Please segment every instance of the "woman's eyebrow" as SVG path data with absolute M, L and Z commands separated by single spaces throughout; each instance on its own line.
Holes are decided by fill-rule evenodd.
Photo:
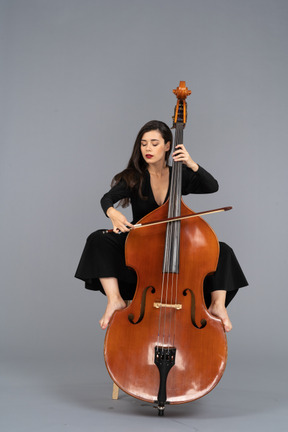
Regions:
M 159 140 L 157 139 L 151 139 L 151 142 L 159 142 Z M 141 143 L 145 143 L 148 141 L 146 140 L 141 139 Z

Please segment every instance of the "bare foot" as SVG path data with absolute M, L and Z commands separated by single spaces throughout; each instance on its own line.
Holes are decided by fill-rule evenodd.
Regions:
M 232 324 L 230 320 L 226 309 L 225 306 L 216 303 L 212 303 L 208 310 L 211 314 L 221 319 L 223 323 L 225 331 L 228 332 L 232 329 Z
M 125 308 L 126 306 L 126 304 L 124 300 L 120 297 L 121 298 L 113 300 L 109 301 L 109 299 L 107 305 L 105 312 L 103 316 L 99 322 L 102 329 L 106 329 L 113 314 L 116 310 L 120 310 Z

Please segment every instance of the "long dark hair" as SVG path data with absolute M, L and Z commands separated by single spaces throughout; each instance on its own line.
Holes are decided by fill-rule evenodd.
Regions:
M 166 152 L 165 157 L 166 165 L 168 165 L 169 158 L 172 148 L 173 136 L 171 131 L 169 127 L 163 122 L 157 120 L 153 120 L 146 123 L 140 130 L 136 138 L 131 156 L 126 169 L 119 173 L 115 175 L 112 181 L 111 186 L 117 185 L 120 181 L 124 180 L 128 186 L 130 188 L 138 191 L 139 196 L 143 199 L 145 199 L 142 193 L 142 186 L 145 172 L 148 164 L 145 161 L 141 153 L 141 142 L 142 138 L 145 133 L 154 130 L 158 130 L 165 142 L 165 144 L 170 141 L 170 149 Z M 125 198 L 120 201 L 119 205 L 122 205 L 122 207 L 127 207 L 129 204 L 129 198 Z

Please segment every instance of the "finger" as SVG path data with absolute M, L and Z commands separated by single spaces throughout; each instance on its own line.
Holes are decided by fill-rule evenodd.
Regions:
M 127 230 L 127 229 L 130 230 L 128 229 L 133 228 L 133 226 L 130 222 L 129 223 L 126 219 L 121 225 L 119 224 L 120 227 Z
M 122 232 L 129 232 L 131 228 L 135 227 L 134 226 L 128 222 L 126 223 L 128 224 L 124 224 L 118 229 Z
M 187 159 L 186 155 L 177 155 L 179 156 L 175 156 L 173 157 L 174 161 L 183 161 Z
M 125 229 L 126 227 L 126 233 L 128 230 L 128 232 L 132 229 L 134 229 L 134 225 L 133 225 L 129 223 L 129 225 L 126 225 Z
M 173 154 L 174 155 L 178 155 L 182 154 L 183 155 L 187 155 L 188 153 L 186 149 L 180 149 L 176 150 Z
M 130 230 L 130 228 L 129 228 L 125 226 L 126 227 L 124 227 L 120 230 L 123 232 L 129 232 Z
M 180 151 L 178 153 L 178 151 L 174 153 L 173 154 L 172 156 L 173 158 L 183 156 L 186 154 L 184 152 Z
M 134 225 L 128 222 L 127 221 L 126 226 L 130 228 L 134 228 Z

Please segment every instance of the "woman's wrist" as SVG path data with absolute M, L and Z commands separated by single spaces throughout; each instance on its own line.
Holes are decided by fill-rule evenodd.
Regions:
M 191 159 L 191 161 L 186 165 L 195 172 L 197 172 L 199 168 L 199 165 L 196 163 Z
M 106 212 L 106 214 L 110 219 L 111 213 L 115 210 L 113 206 L 112 206 L 108 208 Z

